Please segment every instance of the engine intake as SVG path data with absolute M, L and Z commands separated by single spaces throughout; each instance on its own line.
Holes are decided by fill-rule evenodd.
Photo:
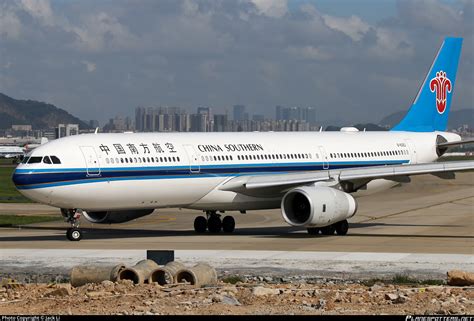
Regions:
M 101 224 L 105 224 L 122 223 L 130 221 L 137 218 L 151 214 L 155 209 L 145 209 L 143 210 L 134 210 L 112 211 L 103 211 L 91 212 L 83 211 L 84 217 L 89 221 L 93 223 Z
M 293 226 L 297 226 L 320 227 L 329 225 L 351 217 L 357 212 L 357 201 L 349 194 L 333 188 L 327 187 L 303 186 L 291 190 L 286 193 L 282 199 L 281 208 L 283 217 L 287 223 Z

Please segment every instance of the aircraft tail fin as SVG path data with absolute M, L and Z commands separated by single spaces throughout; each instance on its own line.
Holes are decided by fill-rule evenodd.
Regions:
M 462 44 L 462 38 L 457 38 L 447 37 L 442 44 L 434 61 L 411 107 L 406 115 L 399 124 L 392 128 L 392 131 L 408 131 L 421 132 L 444 131 L 446 130 L 451 103 L 454 92 L 454 87 L 458 65 Z

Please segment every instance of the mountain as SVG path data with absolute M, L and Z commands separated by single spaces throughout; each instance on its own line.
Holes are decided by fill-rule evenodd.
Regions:
M 474 109 L 460 109 L 462 110 L 451 111 L 449 116 L 448 125 L 448 129 L 456 129 L 460 127 L 466 123 L 470 128 L 474 128 Z M 408 111 L 400 111 L 389 115 L 382 119 L 379 123 L 382 126 L 389 126 L 390 128 L 397 124 L 405 115 Z
M 31 100 L 17 100 L 1 93 L 0 94 L 0 128 L 4 129 L 11 128 L 11 124 L 31 124 L 34 129 L 44 129 L 56 127 L 59 124 L 65 124 L 69 123 L 78 124 L 81 129 L 88 129 L 89 127 L 86 123 L 62 109 L 50 104 Z

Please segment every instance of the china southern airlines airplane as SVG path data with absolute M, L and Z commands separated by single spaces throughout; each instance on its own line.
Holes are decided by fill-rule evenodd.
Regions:
M 232 216 L 219 217 L 226 211 L 241 211 L 280 208 L 285 221 L 292 226 L 306 227 L 309 234 L 346 235 L 349 226 L 347 220 L 357 212 L 357 203 L 354 197 L 387 189 L 401 182 L 410 182 L 410 175 L 431 174 L 444 178 L 453 178 L 455 171 L 474 170 L 474 161 L 446 162 L 435 162 L 449 147 L 462 144 L 460 135 L 445 132 L 451 103 L 462 42 L 461 38 L 446 38 L 408 113 L 402 121 L 389 132 L 359 132 L 354 128 L 344 128 L 339 132 L 271 132 L 249 133 L 148 133 L 92 134 L 67 137 L 50 142 L 33 150 L 17 168 L 13 175 L 13 181 L 20 192 L 32 200 L 60 208 L 63 215 L 71 225 L 67 232 L 68 239 L 78 241 L 83 237 L 77 221 L 81 214 L 92 223 L 121 223 L 152 213 L 154 209 L 174 207 L 203 210 L 207 214 L 194 219 L 195 232 L 232 232 L 236 226 Z

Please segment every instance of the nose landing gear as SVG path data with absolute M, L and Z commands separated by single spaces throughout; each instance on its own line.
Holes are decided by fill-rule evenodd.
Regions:
M 221 221 L 221 215 L 216 213 L 218 211 L 206 211 L 207 218 L 203 216 L 199 216 L 195 218 L 194 224 L 194 228 L 197 233 L 203 233 L 207 230 L 211 233 L 219 233 L 222 229 L 226 233 L 232 233 L 235 229 L 235 219 L 231 216 L 225 216 Z
M 67 229 L 66 234 L 67 239 L 71 241 L 79 241 L 81 240 L 83 236 L 82 231 L 79 227 L 79 221 L 81 214 L 80 212 L 75 209 L 61 209 L 61 212 L 67 223 L 68 221 L 71 225 L 71 227 Z

